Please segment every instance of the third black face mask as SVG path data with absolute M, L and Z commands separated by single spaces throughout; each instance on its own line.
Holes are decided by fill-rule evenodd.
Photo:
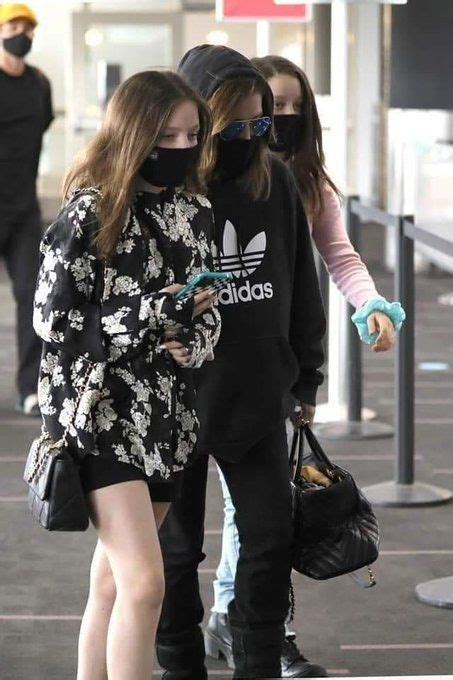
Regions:
M 175 187 L 182 184 L 190 171 L 197 163 L 199 154 L 199 150 L 198 145 L 193 147 L 179 148 L 173 148 L 155 147 L 152 151 L 149 157 L 145 160 L 140 169 L 140 174 L 145 181 L 156 187 Z
M 5 50 L 10 54 L 21 58 L 30 52 L 32 45 L 32 40 L 27 36 L 23 33 L 17 35 L 3 40 L 3 46 Z
M 254 137 L 250 139 L 235 139 L 230 141 L 226 141 L 219 138 L 217 149 L 217 168 L 221 176 L 227 179 L 233 179 L 239 177 L 247 171 L 253 159 L 259 140 Z
M 298 150 L 300 144 L 302 132 L 302 124 L 303 126 L 302 116 L 297 114 L 292 114 L 288 115 L 274 115 L 274 130 L 276 139 L 276 143 L 270 143 L 271 150 L 277 152 L 286 152 L 292 155 Z

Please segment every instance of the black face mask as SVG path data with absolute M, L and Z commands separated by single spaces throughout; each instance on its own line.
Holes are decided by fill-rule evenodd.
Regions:
M 144 162 L 141 167 L 139 172 L 142 178 L 151 185 L 158 187 L 174 187 L 183 184 L 190 170 L 196 165 L 199 155 L 199 150 L 198 145 L 193 147 L 181 148 L 171 148 L 155 147 L 148 158 Z
M 216 166 L 221 177 L 227 179 L 234 179 L 244 174 L 250 166 L 258 145 L 258 140 L 255 136 L 250 139 L 235 139 L 230 141 L 226 141 L 219 138 L 217 148 L 217 162 Z
M 270 144 L 270 149 L 275 152 L 286 152 L 292 155 L 297 151 L 300 145 L 302 133 L 302 124 L 303 126 L 302 116 L 297 114 L 292 114 L 288 115 L 274 115 L 274 127 L 276 142 Z
M 17 35 L 3 40 L 3 48 L 10 54 L 17 57 L 21 58 L 30 52 L 32 45 L 32 40 L 27 36 L 23 33 Z

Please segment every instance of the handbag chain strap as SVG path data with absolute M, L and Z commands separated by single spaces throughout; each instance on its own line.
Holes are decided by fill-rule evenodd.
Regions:
M 353 572 L 348 575 L 360 586 L 367 589 L 375 586 L 377 582 L 376 577 L 369 564 L 366 568 L 367 570 L 367 574 L 368 580 L 357 572 Z
M 71 428 L 75 422 L 77 412 L 83 398 L 87 392 L 91 372 L 93 367 L 93 363 L 89 361 L 88 367 L 83 379 L 83 383 L 81 387 L 78 391 L 73 413 L 65 430 L 60 440 L 61 446 L 67 446 L 67 439 Z
M 83 377 L 83 382 L 80 391 L 76 389 L 77 395 L 73 413 L 61 437 L 58 441 L 54 442 L 51 437 L 44 423 L 43 425 L 40 437 L 35 441 L 35 448 L 33 460 L 30 467 L 31 470 L 27 476 L 29 483 L 42 472 L 49 457 L 52 451 L 60 449 L 67 446 L 67 441 L 70 430 L 75 421 L 78 409 L 83 398 L 87 391 L 91 372 L 95 363 L 88 360 L 87 370 Z M 96 259 L 96 268 L 97 266 L 92 294 L 92 300 L 100 305 L 102 298 L 104 285 L 103 280 L 104 263 Z M 44 455 L 42 454 L 41 445 L 43 442 L 47 442 Z M 77 192 L 74 192 L 70 199 L 69 203 L 77 196 Z M 95 193 L 101 194 L 95 189 L 89 190 Z
M 61 438 L 57 441 L 53 442 L 45 425 L 42 428 L 42 433 L 36 443 L 34 458 L 27 476 L 29 483 L 34 479 L 41 474 L 50 455 L 53 450 L 58 450 L 67 446 L 67 439 L 71 428 L 75 420 L 77 412 L 83 397 L 86 393 L 93 364 L 90 362 L 83 379 L 83 384 L 81 388 L 78 392 L 74 408 L 73 414 L 63 433 Z M 50 442 L 45 448 L 44 456 L 41 450 L 40 444 L 48 439 Z
M 287 621 L 287 623 L 292 623 L 294 620 L 295 613 L 296 607 L 295 594 L 292 579 L 290 579 L 289 602 L 289 615 Z
M 82 399 L 86 392 L 89 382 L 89 376 L 96 362 L 88 361 L 88 367 L 83 379 L 83 383 L 81 388 L 78 392 L 73 414 L 60 439 L 56 442 L 50 445 L 49 448 L 58 448 L 67 445 L 67 438 L 70 430 L 75 420 L 76 415 Z M 96 269 L 91 301 L 100 304 L 102 299 L 104 285 L 103 281 L 104 265 L 103 261 L 96 259 L 95 264 Z M 49 434 L 44 425 L 42 437 L 44 439 L 49 438 Z M 101 195 L 99 191 L 91 187 L 88 191 L 96 194 Z M 70 202 L 78 195 L 77 189 L 71 197 Z

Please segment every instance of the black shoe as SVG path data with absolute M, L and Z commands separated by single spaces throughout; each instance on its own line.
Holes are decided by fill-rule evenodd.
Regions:
M 163 671 L 162 680 L 208 680 L 208 674 L 205 665 L 205 655 L 203 637 L 202 632 L 198 625 L 191 630 L 178 636 L 169 643 L 167 639 L 164 644 L 161 638 L 156 641 L 156 651 L 157 659 Z
M 215 659 L 225 659 L 229 668 L 234 669 L 234 665 L 232 647 L 232 637 L 228 620 L 228 615 L 213 612 L 210 617 L 209 621 L 205 630 L 204 637 L 206 654 Z
M 322 667 L 307 660 L 299 650 L 296 643 L 294 634 L 290 634 L 285 637 L 285 641 L 283 647 L 281 662 L 282 662 L 282 677 L 287 678 L 322 677 L 328 677 L 326 670 Z
M 22 398 L 16 406 L 16 410 L 25 415 L 29 417 L 33 417 L 37 418 L 41 417 L 41 414 L 38 402 L 38 394 L 31 394 Z

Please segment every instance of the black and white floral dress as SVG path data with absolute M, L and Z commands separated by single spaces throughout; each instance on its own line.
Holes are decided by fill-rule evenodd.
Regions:
M 34 305 L 34 329 L 44 342 L 38 393 L 44 424 L 52 438 L 59 439 L 69 423 L 69 444 L 88 459 L 94 456 L 135 467 L 151 482 L 172 481 L 174 474 L 190 464 L 198 432 L 191 370 L 211 358 L 220 333 L 220 316 L 215 308 L 192 321 L 193 301 L 179 303 L 170 295 L 158 291 L 174 283 L 184 283 L 193 275 L 212 268 L 211 242 L 212 218 L 210 203 L 205 197 L 169 190 L 161 194 L 139 193 L 129 212 L 113 257 L 106 263 L 100 262 L 92 242 L 98 228 L 97 209 L 99 194 L 95 189 L 78 191 L 47 231 L 41 243 L 41 262 Z M 165 331 L 177 325 L 184 327 L 179 332 L 192 349 L 191 368 L 180 368 L 161 346 Z M 84 393 L 78 407 L 78 393 Z

